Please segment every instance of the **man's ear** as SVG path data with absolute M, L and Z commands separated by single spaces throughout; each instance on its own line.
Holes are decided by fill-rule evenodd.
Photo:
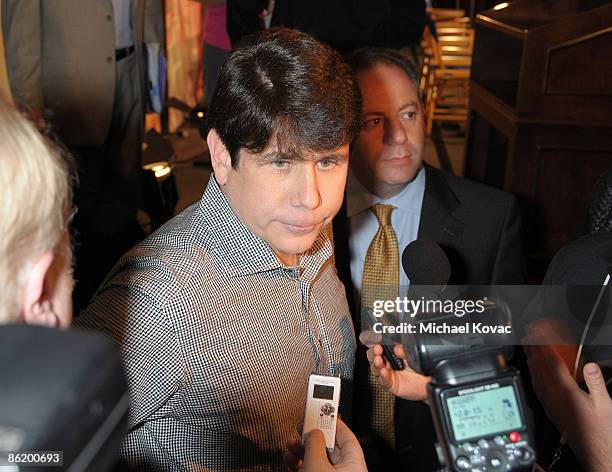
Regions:
M 215 129 L 211 129 L 207 136 L 207 143 L 211 158 L 211 162 L 215 175 L 215 177 L 219 185 L 224 185 L 227 181 L 228 175 L 231 170 L 231 158 L 227 149 Z
M 43 302 L 46 276 L 55 256 L 52 251 L 45 252 L 36 259 L 24 283 L 20 310 L 24 321 L 29 324 L 36 325 L 51 326 L 55 325 L 55 317 L 51 317 L 49 307 Z

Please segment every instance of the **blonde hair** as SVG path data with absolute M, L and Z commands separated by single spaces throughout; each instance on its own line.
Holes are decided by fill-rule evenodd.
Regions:
M 71 188 L 67 162 L 57 147 L 46 138 L 42 136 L 34 126 L 7 103 L 0 100 L 0 324 L 17 321 L 23 285 L 35 259 L 47 251 L 54 251 L 68 225 L 68 212 L 71 196 Z

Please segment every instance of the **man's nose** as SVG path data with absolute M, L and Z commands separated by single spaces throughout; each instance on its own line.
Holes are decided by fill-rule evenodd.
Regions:
M 315 163 L 311 163 L 309 162 L 302 166 L 302 170 L 298 178 L 293 196 L 292 205 L 302 207 L 311 210 L 315 209 L 320 206 L 322 202 L 319 187 L 319 178 Z
M 384 140 L 385 144 L 402 144 L 406 141 L 407 137 L 406 131 L 403 126 L 399 119 L 389 119 L 385 120 L 384 129 Z

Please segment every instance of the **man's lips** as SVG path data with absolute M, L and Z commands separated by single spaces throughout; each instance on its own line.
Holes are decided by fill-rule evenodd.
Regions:
M 309 233 L 316 229 L 320 225 L 324 222 L 321 221 L 311 224 L 307 222 L 303 223 L 295 224 L 283 222 L 283 225 L 288 228 L 291 232 L 300 233 Z
M 400 155 L 402 156 L 398 156 L 384 157 L 381 159 L 384 161 L 394 161 L 394 162 L 406 160 L 410 159 L 410 156 L 408 155 Z

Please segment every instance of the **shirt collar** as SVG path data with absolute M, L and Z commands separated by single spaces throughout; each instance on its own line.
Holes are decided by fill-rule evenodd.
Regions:
M 281 269 L 295 272 L 281 262 L 274 251 L 266 241 L 252 233 L 244 223 L 238 218 L 212 173 L 209 182 L 201 199 L 199 205 L 200 212 L 203 216 L 203 229 L 211 235 L 210 251 L 216 255 L 222 262 L 227 272 L 232 276 L 240 276 Z M 302 278 L 310 280 L 314 279 L 322 266 L 332 255 L 333 247 L 329 230 L 325 227 L 320 233 L 311 248 L 299 257 L 299 269 Z
M 403 211 L 420 211 L 425 188 L 425 170 L 423 166 L 412 181 L 406 185 L 402 191 L 389 199 L 383 199 L 371 193 L 361 184 L 353 173 L 349 171 L 346 200 L 348 218 L 351 218 L 357 214 L 366 210 L 375 204 L 380 203 L 392 205 L 397 208 Z

